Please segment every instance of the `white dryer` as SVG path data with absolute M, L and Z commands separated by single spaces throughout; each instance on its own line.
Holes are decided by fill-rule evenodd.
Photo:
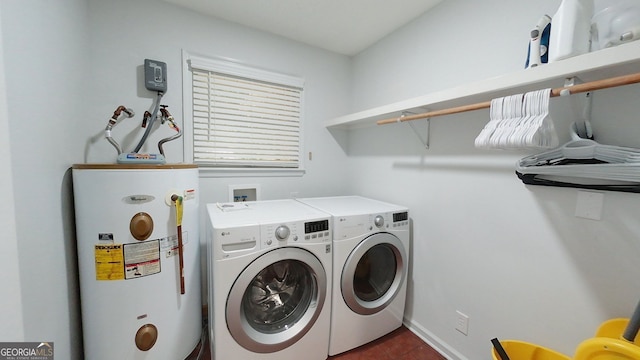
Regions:
M 263 201 L 207 205 L 208 223 L 207 229 L 209 325 L 212 357 L 218 360 L 240 359 L 245 360 L 296 360 L 300 359 L 323 360 L 327 358 L 331 307 L 332 257 L 331 216 L 293 200 Z
M 333 285 L 330 344 L 329 355 L 335 355 L 352 349 L 376 339 L 402 326 L 405 305 L 407 276 L 410 246 L 409 215 L 407 208 L 357 196 L 345 196 L 343 197 L 307 198 L 297 200 L 330 214 L 333 218 Z

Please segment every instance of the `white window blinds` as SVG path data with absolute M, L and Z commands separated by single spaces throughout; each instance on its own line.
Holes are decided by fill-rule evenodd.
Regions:
M 258 76 L 245 77 L 237 75 L 237 66 L 230 74 L 196 67 L 192 61 L 192 75 L 193 161 L 198 164 L 225 167 L 247 167 L 298 168 L 300 163 L 301 146 L 300 141 L 302 88 L 263 80 Z

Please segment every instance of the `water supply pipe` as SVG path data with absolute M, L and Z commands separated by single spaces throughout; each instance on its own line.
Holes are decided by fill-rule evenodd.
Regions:
M 112 117 L 108 121 L 108 123 L 105 129 L 105 138 L 114 146 L 118 153 L 119 156 L 122 152 L 122 151 L 118 143 L 113 139 L 111 135 L 111 131 L 118 121 L 118 119 L 123 112 L 128 118 L 132 118 L 135 114 L 133 110 L 122 105 L 119 105 L 114 112 Z
M 143 127 L 146 127 L 145 131 L 141 139 L 135 148 L 133 153 L 137 153 L 142 147 L 146 141 L 150 133 L 158 113 L 160 106 L 160 102 L 164 93 L 159 91 L 157 94 L 156 102 L 153 111 L 150 116 L 148 124 L 143 123 Z
M 182 132 L 180 128 L 175 124 L 174 118 L 167 109 L 167 105 L 162 105 L 160 110 L 161 114 L 161 122 L 163 125 L 166 120 L 168 122 L 170 127 L 177 131 L 177 134 L 163 139 L 158 143 L 158 147 L 160 154 L 164 156 L 163 145 L 167 142 L 174 140 L 182 136 Z

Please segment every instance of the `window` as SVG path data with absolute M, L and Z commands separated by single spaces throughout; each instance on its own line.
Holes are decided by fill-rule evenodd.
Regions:
M 187 161 L 191 160 L 202 168 L 228 169 L 278 169 L 301 170 L 302 138 L 301 126 L 303 95 L 303 80 L 297 78 L 253 68 L 228 61 L 209 59 L 186 55 L 185 95 L 189 93 L 190 99 L 185 102 L 185 150 Z

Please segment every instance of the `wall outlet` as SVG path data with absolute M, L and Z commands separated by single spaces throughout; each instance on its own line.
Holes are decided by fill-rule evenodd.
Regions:
M 456 324 L 455 329 L 465 335 L 468 335 L 469 317 L 465 314 L 459 311 L 456 311 Z

